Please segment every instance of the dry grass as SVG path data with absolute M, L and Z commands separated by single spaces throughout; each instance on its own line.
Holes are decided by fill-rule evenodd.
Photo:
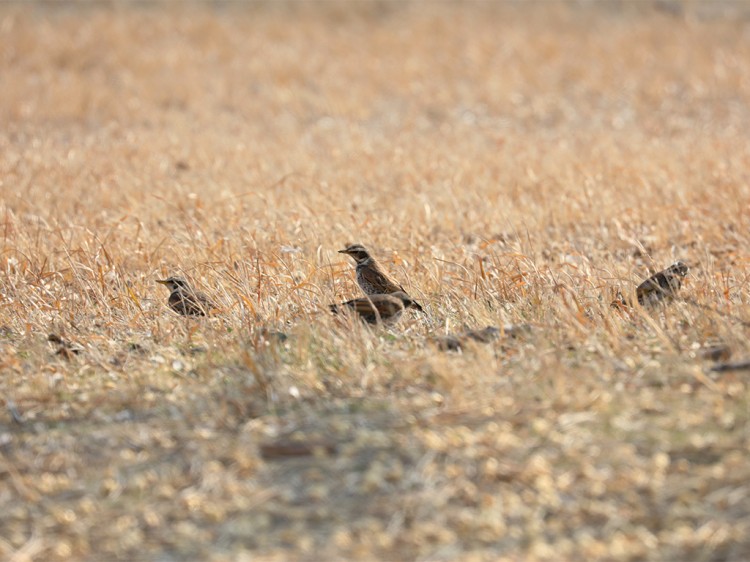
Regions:
M 711 373 L 699 349 L 720 342 L 747 358 L 750 256 L 750 36 L 744 4 L 472 4 L 382 3 L 310 4 L 4 5 L 0 7 L 0 165 L 2 254 L 0 258 L 0 388 L 7 404 L 0 418 L 0 557 L 10 560 L 203 559 L 575 560 L 740 560 L 750 558 L 750 413 L 747 372 Z M 349 261 L 335 251 L 354 241 L 367 244 L 430 313 L 410 316 L 392 330 L 373 330 L 330 318 L 325 305 L 357 294 Z M 694 266 L 678 301 L 669 307 L 622 316 L 608 306 L 612 295 L 680 258 Z M 223 305 L 222 315 L 199 321 L 180 319 L 165 306 L 167 292 L 154 279 L 181 272 Z M 464 329 L 510 323 L 530 323 L 530 333 L 457 353 L 439 353 L 430 338 Z M 50 331 L 83 346 L 82 353 L 55 354 Z

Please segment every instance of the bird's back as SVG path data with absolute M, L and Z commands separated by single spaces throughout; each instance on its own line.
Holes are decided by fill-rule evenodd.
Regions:
M 182 290 L 176 290 L 171 293 L 169 299 L 169 305 L 172 309 L 180 314 L 192 316 L 206 316 L 214 306 L 204 294 Z

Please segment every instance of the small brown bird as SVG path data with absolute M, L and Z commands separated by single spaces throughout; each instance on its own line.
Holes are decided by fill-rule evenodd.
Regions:
M 356 276 L 358 284 L 362 290 L 367 295 L 393 294 L 399 292 L 406 293 L 403 287 L 392 281 L 386 274 L 364 246 L 360 244 L 353 244 L 342 250 L 339 250 L 339 253 L 347 254 L 355 260 L 356 264 Z M 417 302 L 412 300 L 411 307 L 423 313 L 423 307 Z
M 391 294 L 378 294 L 350 300 L 339 305 L 330 305 L 331 311 L 337 314 L 350 311 L 357 314 L 364 321 L 371 324 L 375 324 L 382 323 L 386 325 L 391 325 L 397 322 L 405 309 L 415 307 L 415 303 L 407 294 L 402 291 L 398 291 Z
M 494 326 L 488 326 L 480 330 L 469 330 L 462 333 L 443 336 L 437 339 L 438 348 L 444 351 L 457 351 L 462 349 L 468 343 L 472 341 L 479 343 L 489 343 L 499 338 L 501 334 L 501 330 Z
M 59 355 L 69 360 L 75 355 L 79 355 L 84 351 L 84 347 L 80 344 L 66 339 L 54 333 L 49 333 L 47 340 L 57 346 L 56 355 Z
M 644 306 L 654 304 L 663 300 L 673 298 L 681 286 L 682 280 L 687 274 L 690 268 L 684 263 L 679 261 L 666 269 L 653 275 L 640 284 L 636 289 L 636 297 L 640 305 Z
M 208 314 L 213 310 L 217 308 L 206 295 L 193 289 L 185 279 L 180 277 L 170 277 L 163 280 L 156 280 L 156 282 L 167 286 L 171 292 L 168 301 L 170 308 L 179 314 L 189 316 L 204 316 Z
M 506 339 L 516 339 L 531 331 L 531 326 L 527 324 L 507 324 L 500 328 L 493 326 L 488 326 L 480 330 L 468 330 L 460 333 L 450 334 L 444 336 L 440 336 L 434 339 L 439 349 L 445 351 L 457 351 L 462 349 L 471 342 L 474 342 L 486 344 L 491 343 L 502 336 Z
M 660 302 L 670 300 L 675 297 L 677 292 L 681 286 L 682 280 L 687 274 L 690 268 L 683 262 L 679 261 L 666 269 L 656 273 L 641 283 L 636 289 L 635 294 L 637 302 L 642 306 L 650 306 Z M 610 304 L 614 308 L 627 308 L 633 304 L 618 291 L 615 300 Z

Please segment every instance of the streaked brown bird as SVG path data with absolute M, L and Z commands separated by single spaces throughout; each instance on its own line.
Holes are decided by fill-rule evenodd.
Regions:
M 489 343 L 499 338 L 501 334 L 501 330 L 494 326 L 488 326 L 480 330 L 469 330 L 462 333 L 443 336 L 437 339 L 438 348 L 445 351 L 457 351 L 463 349 L 468 342 Z
M 415 303 L 404 291 L 398 291 L 391 294 L 377 294 L 351 300 L 338 305 L 330 305 L 331 312 L 338 314 L 348 312 L 358 315 L 361 319 L 370 324 L 382 323 L 386 325 L 391 325 L 397 322 L 405 309 L 415 307 Z
M 641 283 L 636 289 L 635 294 L 638 304 L 642 306 L 649 306 L 654 305 L 660 302 L 665 302 L 674 298 L 681 287 L 682 281 L 689 271 L 689 267 L 683 261 L 678 261 L 666 269 L 656 273 Z M 629 307 L 633 304 L 618 291 L 617 295 L 611 306 L 615 308 Z
M 156 282 L 167 286 L 171 292 L 168 299 L 168 304 L 170 308 L 179 314 L 187 316 L 205 316 L 217 308 L 209 298 L 204 293 L 194 290 L 184 278 L 173 276 L 163 280 L 156 280 Z
M 85 349 L 81 344 L 64 338 L 54 333 L 49 333 L 47 340 L 57 346 L 56 355 L 60 355 L 69 360 L 75 355 L 81 354 Z
M 337 252 L 349 255 L 356 261 L 356 276 L 358 285 L 366 295 L 372 295 L 393 294 L 399 292 L 406 294 L 406 292 L 402 286 L 392 281 L 364 246 L 360 244 L 353 244 Z M 412 299 L 410 307 L 423 312 L 422 306 Z
M 472 342 L 484 344 L 491 343 L 501 337 L 508 339 L 516 339 L 531 331 L 531 326 L 527 324 L 506 324 L 501 328 L 493 326 L 488 326 L 482 329 L 472 330 L 468 330 L 460 333 L 450 334 L 438 337 L 434 340 L 440 350 L 447 351 L 457 351 L 462 349 Z
M 681 287 L 682 279 L 687 275 L 689 268 L 684 262 L 679 261 L 666 269 L 653 275 L 640 284 L 636 289 L 636 297 L 640 305 L 644 306 L 654 304 L 663 300 L 673 298 Z

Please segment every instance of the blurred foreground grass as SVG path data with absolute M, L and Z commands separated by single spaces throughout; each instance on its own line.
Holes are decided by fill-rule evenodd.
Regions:
M 712 372 L 702 350 L 721 343 L 738 359 L 747 358 L 748 284 L 750 37 L 743 5 L 730 3 L 470 4 L 384 3 L 79 5 L 11 4 L 0 6 L 0 166 L 2 253 L 0 257 L 0 389 L 6 405 L 0 420 L 0 556 L 10 560 L 103 559 L 277 559 L 742 560 L 750 557 L 750 482 L 747 372 Z M 393 330 L 373 330 L 330 318 L 325 305 L 358 295 L 350 263 L 335 251 L 350 242 L 364 242 L 430 313 L 408 316 Z M 668 307 L 622 315 L 608 306 L 613 296 L 680 258 L 693 267 L 679 299 Z M 217 318 L 187 321 L 165 307 L 167 292 L 153 281 L 175 272 L 190 278 L 224 307 Z M 456 354 L 438 352 L 434 337 L 490 324 L 529 324 L 530 332 Z M 76 343 L 82 351 L 58 354 L 49 332 Z

